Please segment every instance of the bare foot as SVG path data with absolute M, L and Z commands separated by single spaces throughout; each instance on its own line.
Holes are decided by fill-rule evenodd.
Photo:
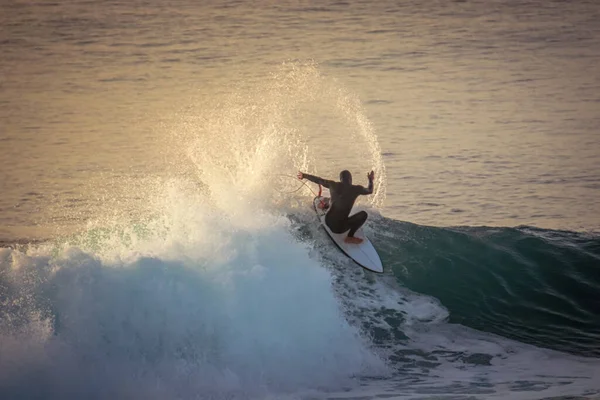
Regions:
M 363 242 L 363 239 L 356 237 L 350 237 L 348 236 L 343 240 L 347 243 L 354 244 L 359 244 Z

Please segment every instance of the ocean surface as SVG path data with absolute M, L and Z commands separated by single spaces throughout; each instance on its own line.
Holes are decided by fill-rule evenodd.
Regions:
M 10 0 L 0 2 L 0 399 L 600 399 L 600 23 L 600 4 L 595 1 L 246 1 L 40 1 Z M 375 195 L 362 198 L 355 207 L 370 213 L 365 230 L 382 257 L 385 273 L 377 276 L 356 266 L 333 246 L 311 210 L 314 187 L 303 185 L 293 176 L 300 170 L 335 179 L 342 168 L 351 170 L 357 183 L 366 184 L 367 171 L 376 171 Z

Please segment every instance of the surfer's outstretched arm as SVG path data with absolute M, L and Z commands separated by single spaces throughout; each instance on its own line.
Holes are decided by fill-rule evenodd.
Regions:
M 323 179 L 323 178 L 304 173 L 300 172 L 298 174 L 298 178 L 301 179 L 306 179 L 312 182 L 323 186 L 327 188 L 330 188 L 331 184 L 335 183 L 334 182 L 330 180 Z
M 368 188 L 363 188 L 365 187 L 361 186 L 360 187 L 362 190 L 360 194 L 365 195 L 369 195 L 373 193 L 373 187 L 374 173 L 372 170 L 367 176 L 369 181 Z

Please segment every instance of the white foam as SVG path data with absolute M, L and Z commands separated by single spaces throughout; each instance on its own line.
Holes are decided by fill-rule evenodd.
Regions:
M 41 377 L 37 389 L 49 397 L 70 393 L 75 397 L 141 394 L 136 388 L 143 384 L 144 391 L 159 397 L 187 397 L 198 394 L 253 394 L 314 388 L 339 388 L 355 375 L 384 373 L 385 367 L 356 329 L 346 322 L 332 289 L 331 275 L 309 256 L 307 248 L 291 236 L 287 219 L 264 213 L 225 215 L 206 202 L 191 201 L 180 194 L 169 198 L 170 212 L 165 212 L 160 222 L 165 229 L 158 234 L 117 245 L 123 231 L 115 231 L 115 237 L 106 236 L 104 243 L 94 243 L 105 251 L 95 253 L 89 249 L 66 246 L 52 253 L 37 248 L 28 254 L 13 250 L 3 250 L 2 269 L 10 275 L 10 283 L 15 289 L 8 299 L 23 318 L 17 323 L 2 321 L 0 383 L 10 394 L 31 395 L 33 389 L 27 383 L 35 376 Z M 42 317 L 46 309 L 57 319 Z

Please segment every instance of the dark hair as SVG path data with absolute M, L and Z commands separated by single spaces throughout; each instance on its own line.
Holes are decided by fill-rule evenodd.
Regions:
M 352 184 L 352 177 L 351 173 L 347 170 L 344 170 L 340 172 L 340 181 L 343 183 L 348 184 Z

